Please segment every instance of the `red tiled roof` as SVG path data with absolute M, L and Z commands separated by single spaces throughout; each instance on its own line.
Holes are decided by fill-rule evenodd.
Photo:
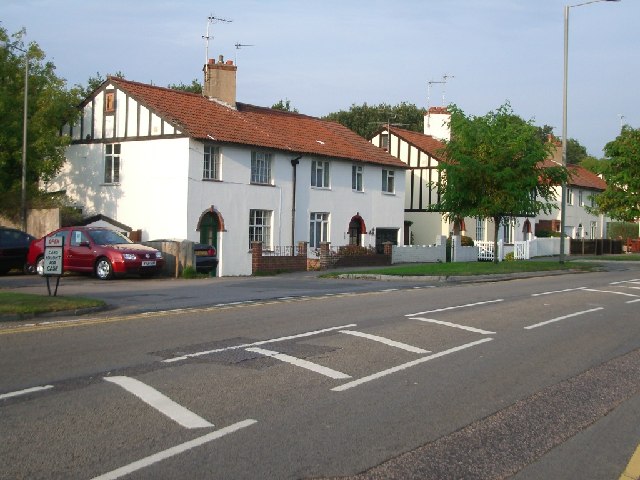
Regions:
M 318 155 L 402 168 L 407 168 L 404 163 L 369 142 L 341 124 L 304 115 L 245 104 L 237 103 L 234 109 L 200 95 L 131 81 L 115 77 L 109 77 L 109 81 L 190 137 L 202 140 L 209 140 L 289 151 L 295 154 L 305 154 Z
M 399 128 L 390 126 L 388 130 L 391 134 L 395 135 L 413 145 L 417 148 L 427 153 L 437 159 L 441 159 L 443 155 L 441 151 L 445 146 L 445 144 L 431 136 L 418 132 Z
M 576 187 L 602 191 L 606 189 L 607 185 L 604 179 L 590 171 L 578 165 L 568 165 L 567 168 L 569 172 L 569 176 L 567 184 L 572 187 Z M 543 162 L 543 167 L 557 167 L 561 164 L 551 159 L 548 159 Z

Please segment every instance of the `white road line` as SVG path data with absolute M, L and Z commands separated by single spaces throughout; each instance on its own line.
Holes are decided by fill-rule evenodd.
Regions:
M 634 297 L 638 297 L 640 296 L 633 294 L 624 292 L 612 291 L 594 289 L 586 288 L 583 290 L 588 292 L 603 293 L 607 293 L 625 296 Z
M 181 361 L 190 358 L 202 356 L 227 351 L 240 349 L 273 343 L 297 339 L 316 335 L 346 328 L 349 328 L 357 326 L 357 324 L 349 324 L 340 326 L 327 328 L 314 331 L 306 332 L 299 334 L 271 339 L 233 346 L 215 349 L 188 354 L 163 360 L 163 363 L 171 363 Z
M 409 368 L 426 362 L 441 357 L 493 340 L 492 338 L 487 338 L 473 342 L 446 350 L 426 357 L 422 357 L 413 361 L 361 378 L 330 389 L 333 391 L 344 391 L 358 386 L 363 384 Z
M 214 425 L 185 408 L 153 388 L 133 378 L 124 376 L 114 376 L 112 377 L 104 377 L 104 380 L 116 384 L 120 386 L 137 397 L 141 400 L 184 427 L 189 429 L 214 427 Z
M 341 330 L 340 333 L 342 333 L 358 337 L 364 338 L 381 343 L 401 349 L 414 353 L 422 354 L 426 353 L 430 353 L 430 351 L 417 347 L 385 338 L 380 336 L 365 333 L 351 330 Z
M 407 317 L 411 317 L 418 316 L 430 313 L 434 313 L 448 311 L 456 309 L 465 308 L 495 303 L 505 301 L 502 299 L 495 299 L 497 300 L 492 300 L 456 306 L 454 306 L 437 309 L 405 315 Z
M 578 316 L 589 313 L 595 312 L 604 309 L 604 307 L 596 307 L 598 308 L 591 309 L 570 314 L 545 321 L 525 327 L 523 328 L 529 330 L 566 319 Z
M 242 421 L 187 442 L 178 445 L 144 458 L 112 471 L 93 478 L 92 480 L 114 480 L 139 470 L 197 447 L 257 423 L 257 421 L 252 419 Z
M 334 379 L 342 379 L 351 378 L 351 376 L 335 370 L 317 364 L 312 362 L 274 351 L 257 348 L 246 348 L 247 351 L 261 354 L 266 356 L 271 357 L 290 364 L 321 374 Z
M 496 334 L 496 332 L 488 331 L 476 328 L 444 321 L 437 320 L 433 319 L 429 319 L 421 317 L 412 317 L 411 320 L 416 320 L 424 322 L 433 323 L 446 326 L 460 329 L 482 334 L 491 335 Z
M 0 401 L 5 399 L 37 392 L 47 390 L 55 387 L 52 385 L 45 385 L 41 386 L 33 387 L 29 388 L 18 391 L 11 392 L 4 394 L 0 394 Z
M 616 285 L 626 283 L 639 283 L 640 281 L 640 279 L 630 279 L 632 280 L 628 280 L 612 282 L 611 281 L 610 285 Z
M 634 299 L 636 300 L 631 300 L 624 303 L 629 304 L 640 302 L 640 299 Z
M 543 292 L 530 295 L 533 297 L 542 296 L 560 293 L 564 293 L 574 291 L 578 291 L 583 290 L 587 287 L 579 287 L 575 288 L 571 288 L 560 290 Z

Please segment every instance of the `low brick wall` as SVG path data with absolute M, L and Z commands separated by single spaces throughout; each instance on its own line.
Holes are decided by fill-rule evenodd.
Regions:
M 293 255 L 263 255 L 263 247 L 261 242 L 252 242 L 252 274 L 263 273 L 275 273 L 285 271 L 307 271 L 307 242 L 299 242 L 297 254 Z
M 378 254 L 374 251 L 370 252 L 365 247 L 346 246 L 338 247 L 334 252 L 331 248 L 329 243 L 320 243 L 320 269 L 325 269 L 345 267 L 387 266 L 391 264 L 391 256 L 392 244 L 388 243 L 384 245 L 384 254 Z

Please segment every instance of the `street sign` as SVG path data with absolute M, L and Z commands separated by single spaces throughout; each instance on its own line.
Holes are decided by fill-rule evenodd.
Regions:
M 49 236 L 45 238 L 44 261 L 44 269 L 43 273 L 46 279 L 49 295 L 51 295 L 51 289 L 49 281 L 49 276 L 56 276 L 56 281 L 55 290 L 53 295 L 56 296 L 60 278 L 63 274 L 63 255 L 64 237 Z

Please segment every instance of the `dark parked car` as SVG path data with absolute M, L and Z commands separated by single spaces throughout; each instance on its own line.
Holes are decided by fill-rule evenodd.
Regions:
M 34 237 L 20 230 L 6 227 L 0 227 L 0 275 L 6 274 L 13 269 L 18 269 L 24 272 L 29 246 Z
M 64 237 L 63 260 L 64 271 L 93 273 L 100 279 L 109 279 L 115 276 L 133 273 L 148 276 L 156 275 L 161 271 L 164 265 L 164 260 L 161 252 L 151 247 L 134 243 L 125 236 L 111 229 L 98 227 L 64 227 L 53 232 L 46 236 Z M 35 271 L 42 276 L 44 272 L 44 238 L 32 241 L 27 257 L 27 263 L 31 271 Z
M 217 254 L 216 250 L 212 245 L 200 243 L 194 243 L 194 251 L 196 266 L 196 270 L 198 273 L 215 274 L 218 263 Z

